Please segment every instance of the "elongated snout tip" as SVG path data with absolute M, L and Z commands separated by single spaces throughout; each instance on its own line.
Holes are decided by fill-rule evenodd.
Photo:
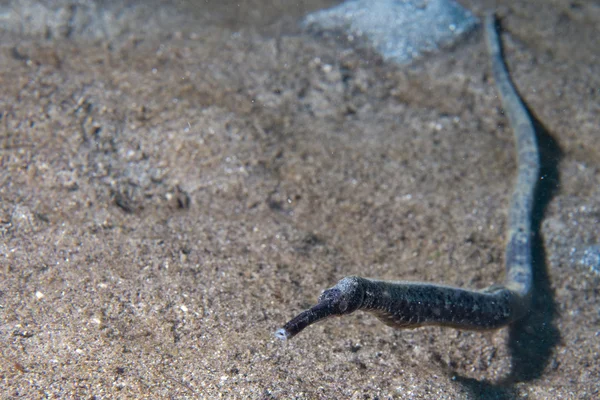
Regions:
M 286 340 L 292 337 L 293 336 L 290 332 L 283 328 L 279 329 L 274 333 L 274 335 L 275 337 L 280 340 Z

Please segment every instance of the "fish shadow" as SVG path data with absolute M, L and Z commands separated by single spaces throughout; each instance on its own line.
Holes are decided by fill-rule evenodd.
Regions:
M 508 347 L 512 358 L 511 370 L 505 378 L 495 383 L 483 381 L 453 374 L 453 379 L 459 383 L 476 399 L 511 399 L 519 397 L 513 385 L 520 382 L 528 382 L 540 377 L 551 361 L 553 350 L 561 339 L 560 333 L 554 322 L 557 312 L 557 308 L 550 282 L 545 250 L 540 232 L 541 224 L 548 204 L 557 193 L 560 185 L 558 167 L 563 154 L 558 144 L 531 111 L 526 107 L 535 129 L 540 155 L 540 176 L 535 191 L 532 222 L 533 239 L 532 246 L 533 285 L 531 306 L 527 315 L 509 327 Z

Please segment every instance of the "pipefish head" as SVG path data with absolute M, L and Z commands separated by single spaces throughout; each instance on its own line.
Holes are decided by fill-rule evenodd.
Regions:
M 337 315 L 343 315 L 351 313 L 359 309 L 363 303 L 364 295 L 364 279 L 356 276 L 352 276 L 344 278 L 331 288 L 325 290 L 319 297 L 319 304 L 327 305 L 330 311 L 332 316 Z
M 300 314 L 291 320 L 275 333 L 276 337 L 283 340 L 291 338 L 308 326 L 326 318 L 333 316 L 339 316 L 351 313 L 359 309 L 362 305 L 365 292 L 363 278 L 351 276 L 341 280 L 334 286 L 322 292 L 318 300 L 318 304 Z

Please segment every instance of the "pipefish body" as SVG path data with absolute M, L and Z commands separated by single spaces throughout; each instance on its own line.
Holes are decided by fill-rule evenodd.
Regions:
M 395 328 L 414 328 L 427 325 L 448 326 L 461 329 L 484 330 L 500 328 L 520 319 L 529 309 L 532 287 L 532 213 L 535 186 L 539 175 L 539 157 L 534 128 L 526 110 L 510 80 L 508 72 L 502 58 L 501 46 L 494 15 L 490 14 L 485 17 L 484 29 L 495 82 L 513 131 L 517 154 L 517 177 L 510 204 L 505 256 L 506 279 L 504 285 L 494 285 L 484 290 L 472 290 L 430 283 L 374 280 L 356 276 L 345 277 L 334 286 L 324 291 L 319 298 L 318 304 L 296 316 L 275 333 L 276 337 L 284 340 L 291 338 L 310 325 L 329 317 L 345 315 L 360 310 L 372 313 L 384 323 Z

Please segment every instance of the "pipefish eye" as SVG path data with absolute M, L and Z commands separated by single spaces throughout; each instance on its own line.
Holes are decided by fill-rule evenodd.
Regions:
M 323 291 L 318 300 L 319 303 L 328 302 L 326 303 L 335 304 L 333 303 L 338 304 L 342 301 L 342 295 L 339 289 L 338 289 L 334 287 L 330 288 Z

